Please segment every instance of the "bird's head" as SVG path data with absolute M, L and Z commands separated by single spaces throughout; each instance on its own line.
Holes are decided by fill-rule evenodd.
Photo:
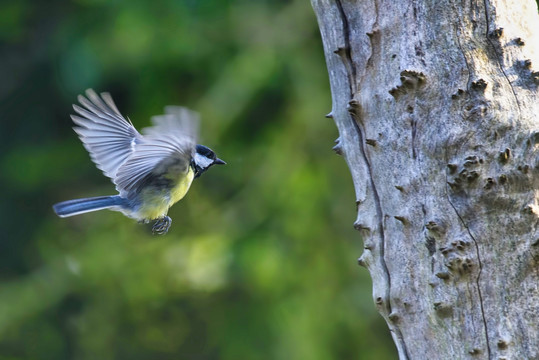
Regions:
M 195 154 L 192 161 L 192 166 L 195 172 L 195 178 L 197 178 L 214 164 L 227 164 L 224 161 L 216 157 L 215 153 L 207 147 L 202 145 L 196 145 L 196 149 Z

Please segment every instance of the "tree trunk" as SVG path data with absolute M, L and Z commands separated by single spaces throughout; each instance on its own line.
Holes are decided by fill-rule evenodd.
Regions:
M 539 176 L 539 44 L 539 20 L 536 3 L 531 0 L 430 0 L 370 0 L 366 1 L 312 0 L 321 30 L 333 98 L 331 114 L 341 133 L 334 150 L 344 155 L 353 177 L 358 213 L 355 227 L 361 231 L 365 249 L 359 261 L 372 275 L 374 302 L 390 329 L 401 359 L 539 359 Z

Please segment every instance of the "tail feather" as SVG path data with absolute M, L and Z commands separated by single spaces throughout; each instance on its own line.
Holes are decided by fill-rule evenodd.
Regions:
M 58 203 L 52 206 L 55 212 L 59 217 L 67 217 L 81 214 L 89 212 L 101 210 L 124 205 L 126 200 L 118 195 L 111 196 L 104 196 L 70 200 Z

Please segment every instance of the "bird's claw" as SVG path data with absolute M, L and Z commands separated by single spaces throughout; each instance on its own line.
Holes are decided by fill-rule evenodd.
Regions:
M 164 217 L 157 219 L 157 220 L 152 227 L 152 233 L 154 234 L 163 235 L 167 233 L 171 225 L 172 221 L 171 217 L 165 216 Z

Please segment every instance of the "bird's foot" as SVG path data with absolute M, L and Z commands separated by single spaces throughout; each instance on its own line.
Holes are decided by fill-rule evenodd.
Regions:
M 164 217 L 157 219 L 157 220 L 152 227 L 152 233 L 154 234 L 163 235 L 167 233 L 171 225 L 172 221 L 171 217 L 165 216 Z

